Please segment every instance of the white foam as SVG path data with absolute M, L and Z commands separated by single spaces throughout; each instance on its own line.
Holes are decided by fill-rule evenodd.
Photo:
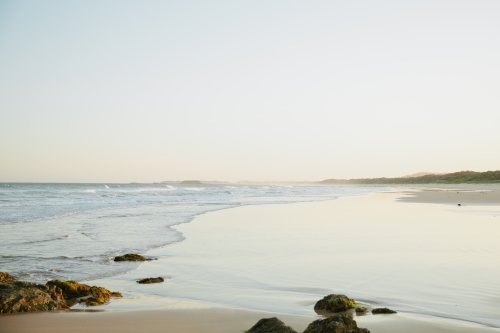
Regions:
M 88 190 L 84 190 L 85 193 L 94 193 L 97 191 L 95 190 L 90 189 Z
M 194 191 L 204 191 L 205 189 L 205 188 L 189 187 L 187 188 L 185 188 L 185 190 Z
M 103 186 L 107 189 L 109 189 L 109 186 L 105 185 Z
M 177 188 L 173 186 L 169 185 L 166 185 L 167 189 L 170 190 L 176 190 Z

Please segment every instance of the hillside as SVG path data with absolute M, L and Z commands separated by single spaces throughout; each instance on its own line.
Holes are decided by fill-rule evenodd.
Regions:
M 434 183 L 441 184 L 451 184 L 474 183 L 500 183 L 500 170 L 495 171 L 480 172 L 468 171 L 463 171 L 445 174 L 428 174 L 423 176 L 413 177 L 387 178 L 374 178 L 352 179 L 329 179 L 319 182 L 322 184 L 430 184 Z

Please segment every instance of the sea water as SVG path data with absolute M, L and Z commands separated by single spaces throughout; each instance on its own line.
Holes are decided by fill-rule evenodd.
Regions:
M 359 195 L 384 188 L 355 186 L 266 186 L 222 185 L 136 184 L 54 184 L 1 183 L 0 188 L 0 271 L 6 271 L 20 279 L 41 282 L 53 279 L 72 279 L 82 281 L 118 275 L 136 269 L 141 263 L 114 263 L 113 258 L 117 255 L 131 252 L 142 253 L 148 250 L 183 241 L 183 235 L 170 227 L 191 221 L 196 215 L 211 211 L 244 205 L 326 200 L 344 196 Z

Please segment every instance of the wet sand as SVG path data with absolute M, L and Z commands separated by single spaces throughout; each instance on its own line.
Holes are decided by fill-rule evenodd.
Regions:
M 403 202 L 427 203 L 444 204 L 479 206 L 490 205 L 500 205 L 500 184 L 480 184 L 476 185 L 468 184 L 460 184 L 456 185 L 431 185 L 421 186 L 404 192 L 408 195 L 400 199 Z
M 303 332 L 309 323 L 316 319 L 305 316 L 296 316 L 255 312 L 242 310 L 213 308 L 202 310 L 178 310 L 119 312 L 79 312 L 23 314 L 1 316 L 0 321 L 0 332 L 5 333 L 33 332 L 42 333 L 61 333 L 65 332 L 80 333 L 94 332 L 99 333 L 117 332 L 126 333 L 148 333 L 152 332 L 175 333 L 183 332 L 228 333 L 242 333 L 251 327 L 261 318 L 278 317 L 298 332 Z M 470 323 L 423 316 L 404 314 L 388 315 L 366 316 L 366 318 L 357 318 L 358 326 L 367 328 L 373 333 L 420 333 L 424 332 L 433 333 L 490 333 L 499 332 L 498 329 L 484 327 Z
M 312 320 L 320 318 L 313 310 L 314 302 L 329 293 L 342 293 L 373 306 L 387 306 L 400 312 L 395 315 L 368 315 L 355 317 L 359 326 L 368 328 L 374 333 L 411 332 L 499 332 L 499 323 L 497 311 L 500 300 L 500 289 L 497 283 L 500 250 L 496 237 L 500 232 L 498 224 L 499 207 L 490 196 L 462 188 L 459 194 L 473 202 L 461 207 L 447 201 L 450 188 L 438 190 L 426 188 L 421 192 L 397 187 L 394 193 L 382 193 L 322 202 L 241 207 L 204 214 L 189 223 L 175 227 L 187 237 L 184 242 L 146 253 L 159 259 L 146 263 L 137 270 L 121 276 L 86 282 L 122 292 L 125 298 L 97 308 L 105 312 L 71 312 L 0 316 L 0 332 L 61 332 L 65 331 L 122 332 L 196 332 L 243 332 L 261 318 L 276 316 L 301 333 Z M 164 283 L 156 285 L 138 285 L 135 280 L 153 276 L 162 276 L 168 278 Z

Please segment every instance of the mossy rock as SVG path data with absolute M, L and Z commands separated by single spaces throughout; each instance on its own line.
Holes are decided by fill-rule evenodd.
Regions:
M 374 314 L 393 314 L 397 313 L 397 312 L 388 308 L 376 308 L 372 310 L 373 315 Z
M 355 320 L 348 316 L 344 314 L 337 314 L 329 317 L 325 319 L 321 319 L 314 321 L 310 324 L 309 324 L 304 333 L 370 333 L 369 329 L 363 328 L 358 328 Z
M 90 297 L 83 298 L 78 302 L 86 304 L 88 306 L 94 306 L 106 304 L 108 303 L 110 298 L 113 297 L 121 298 L 122 294 L 118 292 L 112 292 L 105 288 L 96 286 L 92 286 L 91 288 L 90 286 Z
M 292 327 L 286 326 L 284 322 L 275 317 L 271 318 L 267 318 L 259 320 L 253 327 L 246 331 L 246 333 L 297 333 Z
M 55 286 L 50 286 L 38 284 L 30 282 L 19 281 L 5 280 L 0 283 L 0 313 L 13 313 L 26 312 L 45 311 L 67 309 L 69 307 L 62 295 L 62 290 Z
M 63 295 L 65 299 L 72 299 L 82 297 L 89 296 L 91 287 L 87 285 L 78 283 L 77 281 L 71 280 L 51 280 L 46 283 L 47 285 L 51 285 L 59 287 L 63 291 Z
M 323 310 L 330 312 L 340 312 L 355 308 L 357 303 L 352 299 L 351 299 L 344 295 L 330 294 L 317 302 L 314 307 L 314 310 L 319 311 Z
M 152 260 L 151 258 L 147 258 L 141 255 L 137 254 L 129 254 L 131 253 L 116 257 L 115 256 L 114 261 L 118 262 L 125 261 L 147 261 Z
M 4 272 L 0 272 L 0 281 L 16 281 L 16 280 L 13 276 L 8 273 Z
M 356 313 L 365 313 L 367 309 L 366 307 L 356 307 L 355 310 Z
M 74 300 L 73 303 L 79 302 L 80 303 L 84 303 L 89 306 L 101 305 L 107 303 L 111 297 L 122 297 L 121 293 L 117 292 L 112 292 L 105 288 L 96 286 L 90 286 L 85 284 L 81 284 L 76 281 L 72 280 L 67 281 L 63 280 L 52 280 L 46 283 L 49 286 L 56 286 L 62 290 L 63 295 L 66 300 Z

